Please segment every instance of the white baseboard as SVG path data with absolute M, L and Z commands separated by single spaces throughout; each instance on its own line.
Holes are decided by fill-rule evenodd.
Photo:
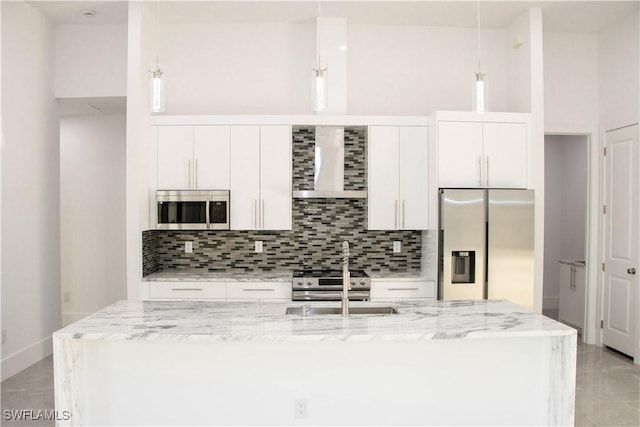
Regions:
M 559 299 L 558 295 L 553 297 L 544 297 L 543 302 L 543 310 L 557 310 L 559 307 Z
M 92 313 L 76 312 L 63 312 L 62 315 L 62 326 L 65 327 L 91 314 Z
M 35 363 L 52 354 L 52 337 L 49 336 L 13 354 L 8 356 L 1 361 L 1 377 L 2 381 L 9 378 L 27 368 Z

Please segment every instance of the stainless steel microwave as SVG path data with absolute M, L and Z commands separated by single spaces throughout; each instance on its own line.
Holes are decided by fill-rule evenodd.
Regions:
M 228 190 L 173 190 L 169 191 L 156 191 L 157 215 L 157 229 L 172 230 L 230 230 L 230 208 L 229 204 L 230 194 Z

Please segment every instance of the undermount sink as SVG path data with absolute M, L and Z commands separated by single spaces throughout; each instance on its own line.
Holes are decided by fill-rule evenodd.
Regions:
M 340 315 L 342 312 L 341 307 L 295 306 L 297 307 L 287 307 L 286 314 L 291 315 L 299 315 L 303 316 L 316 315 L 327 315 L 331 314 Z M 384 315 L 397 314 L 398 312 L 396 308 L 392 306 L 378 306 L 366 307 L 360 306 L 358 307 L 349 307 L 349 314 L 356 315 L 360 314 L 367 315 Z

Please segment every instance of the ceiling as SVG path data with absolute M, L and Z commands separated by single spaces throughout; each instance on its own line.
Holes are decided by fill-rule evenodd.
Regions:
M 320 3 L 323 17 L 346 17 L 350 23 L 368 24 L 476 27 L 476 2 L 452 0 L 446 1 L 369 1 L 365 0 L 279 1 L 268 0 L 262 1 L 190 1 L 184 0 L 174 1 L 161 0 L 144 2 L 155 10 L 159 6 L 161 21 L 175 23 L 222 23 L 295 22 L 313 19 L 318 13 L 318 7 Z M 541 1 L 480 1 L 481 24 L 482 28 L 505 28 L 519 15 L 530 7 L 540 7 L 543 11 L 544 30 L 550 32 L 572 32 L 593 33 L 598 32 L 639 8 L 640 1 L 575 1 L 571 0 Z M 127 2 L 119 1 L 29 1 L 57 24 L 125 24 L 127 20 Z M 83 17 L 83 10 L 92 10 L 96 12 L 92 18 Z

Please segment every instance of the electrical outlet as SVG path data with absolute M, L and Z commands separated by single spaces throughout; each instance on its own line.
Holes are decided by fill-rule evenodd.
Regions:
M 1 333 L 1 343 L 4 344 L 6 343 L 7 337 L 7 333 L 6 329 L 3 329 Z
M 255 253 L 262 253 L 263 251 L 263 241 L 255 241 Z
M 401 241 L 393 241 L 393 253 L 401 253 Z
M 304 419 L 308 418 L 308 404 L 306 399 L 296 399 L 298 400 L 294 400 L 294 418 L 299 419 Z
M 185 253 L 192 253 L 193 251 L 193 242 L 191 241 L 186 241 L 185 244 L 184 249 Z
M 66 304 L 67 303 L 71 302 L 71 292 L 68 291 L 63 293 L 63 300 Z

